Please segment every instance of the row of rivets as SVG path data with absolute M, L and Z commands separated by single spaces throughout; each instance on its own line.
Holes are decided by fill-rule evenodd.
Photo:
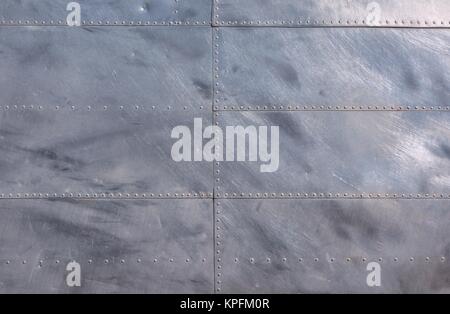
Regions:
M 231 25 L 236 26 L 244 26 L 248 25 L 253 26 L 263 25 L 272 26 L 349 26 L 356 26 L 375 27 L 379 26 L 420 27 L 450 27 L 450 21 L 436 20 L 408 20 L 404 19 L 392 20 L 382 20 L 369 24 L 364 20 L 352 20 L 348 19 L 334 20 L 328 20 L 306 19 L 297 21 L 291 20 L 287 21 L 283 20 L 269 20 L 265 21 L 259 20 L 231 21 L 218 21 L 214 22 L 214 25 L 221 26 Z M 216 20 L 220 19 L 217 13 L 215 16 Z
M 64 193 L 60 194 L 56 193 L 18 193 L 0 194 L 0 199 L 32 199 L 55 198 L 70 198 L 93 199 L 148 199 L 181 198 L 213 198 L 213 193 L 200 192 L 200 193 L 192 192 L 194 193 L 161 193 L 157 194 L 153 193 Z
M 365 257 L 361 258 L 355 258 L 349 257 L 341 259 L 343 261 L 348 263 L 360 260 L 362 262 L 376 261 L 381 262 L 391 260 L 395 262 L 399 262 L 403 260 L 411 262 L 417 262 L 422 260 L 426 262 L 430 262 L 434 260 L 437 260 L 441 262 L 446 262 L 447 258 L 443 256 L 441 257 L 433 258 L 429 257 L 421 258 L 411 257 L 402 259 L 398 257 L 394 257 L 390 259 L 380 257 L 378 258 L 369 258 Z M 248 262 L 252 264 L 259 263 L 273 263 L 278 261 L 268 256 L 260 261 L 254 258 L 242 259 L 234 258 L 234 263 L 240 263 L 241 261 Z M 174 258 L 170 258 L 166 260 L 156 258 L 148 261 L 154 263 L 158 263 L 165 262 L 174 263 L 176 262 Z M 62 260 L 55 260 L 54 262 L 47 260 L 40 260 L 37 266 L 42 266 L 46 264 L 60 264 Z M 318 256 L 310 259 L 304 258 L 293 259 L 300 263 L 306 262 L 309 260 L 316 262 L 322 261 Z M 105 259 L 99 262 L 104 264 L 117 263 L 114 259 Z M 325 260 L 330 263 L 338 262 L 339 259 L 333 257 Z M 140 258 L 130 262 L 141 264 L 146 261 Z M 217 263 L 218 267 L 218 272 L 217 277 L 221 278 L 221 268 L 220 263 Z M 287 263 L 291 260 L 285 257 L 278 260 L 283 263 Z M 15 260 L 6 260 L 3 264 L 9 265 L 13 264 Z M 193 262 L 189 257 L 183 260 L 184 263 L 191 263 Z M 28 264 L 28 260 L 17 261 L 17 262 L 24 265 Z M 120 259 L 119 264 L 126 264 L 128 261 L 124 259 Z M 94 259 L 87 259 L 87 264 L 94 264 Z M 199 260 L 202 264 L 207 261 L 206 257 Z M 216 256 L 218 262 L 222 262 L 220 256 Z M 220 281 L 218 281 L 219 285 Z
M 366 194 L 338 193 L 287 193 L 289 192 L 273 193 L 266 192 L 262 193 L 223 193 L 219 192 L 220 186 L 217 184 L 215 197 L 222 199 L 237 199 L 241 198 L 256 199 L 450 199 L 450 194 L 435 193 L 431 194 L 427 193 L 423 194 L 390 194 L 370 193 Z M 37 199 L 52 198 L 97 199 L 158 199 L 171 198 L 213 198 L 213 192 L 207 193 L 161 193 L 157 194 L 153 193 L 80 193 L 18 193 L 0 194 L 0 199 Z M 220 183 L 220 170 L 216 168 L 216 174 L 215 178 L 217 183 Z M 219 166 L 218 161 L 215 166 Z
M 395 257 L 391 259 L 381 258 L 383 257 L 375 258 L 369 258 L 365 257 L 361 258 L 354 258 L 350 257 L 339 259 L 333 257 L 325 260 L 329 263 L 334 263 L 340 260 L 347 263 L 355 262 L 360 261 L 364 263 L 372 261 L 382 262 L 391 260 L 395 262 L 399 262 L 403 259 L 398 258 L 400 257 Z M 279 261 L 283 263 L 287 263 L 291 260 L 285 257 L 280 259 L 274 259 L 267 257 L 259 261 L 254 258 L 250 258 L 244 259 L 234 258 L 234 263 L 240 263 L 241 261 L 252 264 L 261 263 L 265 263 L 269 264 Z M 437 260 L 443 263 L 447 261 L 447 257 L 433 258 L 429 257 L 421 258 L 410 257 L 404 259 L 404 260 L 412 263 L 420 261 L 430 262 L 433 260 Z M 307 262 L 309 260 L 317 263 L 321 261 L 321 259 L 317 257 L 308 259 L 306 258 L 298 258 L 293 260 L 300 263 Z
M 297 105 L 273 105 L 253 106 L 249 105 L 243 106 L 218 106 L 214 106 L 214 110 L 233 111 L 450 111 L 450 106 L 423 106 L 425 105 L 417 106 L 369 106 L 371 105 L 365 106 L 350 106 L 346 105 L 326 106 L 321 105 L 319 106 Z
M 252 199 L 269 198 L 278 199 L 282 198 L 289 199 L 289 198 L 296 199 L 311 199 L 309 198 L 317 199 L 450 199 L 450 194 L 436 193 L 413 194 L 397 193 L 364 193 L 360 194 L 350 193 L 293 193 L 289 192 L 273 193 L 266 192 L 250 193 L 221 193 L 219 192 L 215 194 L 217 198 L 248 198 Z
M 104 20 L 96 21 L 90 20 L 92 21 L 82 21 L 81 24 L 87 26 L 156 26 L 179 25 L 209 25 L 212 23 L 209 21 L 147 21 L 143 21 L 139 20 L 135 21 L 120 21 L 116 20 L 114 21 Z M 21 25 L 39 26 L 44 25 L 55 25 L 66 26 L 68 25 L 66 21 L 58 20 L 6 20 L 2 19 L 4 20 L 0 20 L 0 25 L 16 26 Z
M 214 225 L 215 269 L 214 274 L 215 276 L 214 281 L 215 291 L 220 293 L 222 282 L 222 251 L 221 225 L 221 201 L 215 201 L 214 212 Z M 213 52 L 214 50 L 213 59 L 213 104 L 219 104 L 219 97 L 220 93 L 219 88 L 219 46 L 220 34 L 217 28 L 213 32 Z M 220 191 L 220 163 L 216 161 L 213 168 L 214 186 L 214 191 Z M 213 120 L 215 125 L 219 125 L 218 118 L 219 113 L 214 113 Z
M 47 260 L 39 260 L 38 265 L 39 266 L 41 267 L 45 265 L 55 264 L 57 265 L 62 263 L 62 261 L 60 260 L 51 261 Z M 154 263 L 158 263 L 165 262 L 174 263 L 177 261 L 173 258 L 170 258 L 166 260 L 163 260 L 155 258 L 156 259 L 148 260 Z M 99 262 L 105 264 L 116 263 L 114 259 L 113 260 L 109 259 L 105 259 Z M 140 264 L 141 263 L 145 262 L 146 261 L 140 258 L 132 261 L 131 262 Z M 3 263 L 7 265 L 12 265 L 14 262 L 14 260 L 7 260 Z M 30 262 L 27 260 L 23 260 L 21 261 L 16 261 L 19 263 L 25 265 L 26 265 Z M 185 263 L 190 263 L 194 262 L 189 258 L 187 258 L 182 261 Z M 121 258 L 120 263 L 121 264 L 126 264 L 128 260 L 122 259 Z M 91 259 L 88 259 L 87 262 L 89 264 L 93 264 L 95 260 Z M 202 263 L 204 263 L 208 260 L 205 258 L 198 260 Z
M 122 110 L 120 111 L 128 110 L 133 111 L 156 110 L 164 110 L 168 111 L 183 110 L 199 109 L 202 110 L 207 109 L 210 107 L 201 106 L 194 108 L 186 106 L 181 107 L 179 106 L 169 106 L 153 105 L 148 107 L 146 106 L 135 105 L 131 106 L 108 106 L 104 105 L 100 106 L 95 105 L 81 106 L 76 106 L 72 105 L 68 106 L 54 105 L 55 106 L 47 105 L 46 106 L 40 105 L 0 105 L 0 110 L 57 110 L 55 111 L 64 110 L 69 110 L 73 111 L 78 110 L 85 110 L 90 111 L 95 110 L 99 111 L 116 110 Z
M 221 292 L 222 276 L 223 278 L 222 269 L 222 245 L 221 240 L 222 242 L 221 227 L 221 202 L 216 200 L 215 213 L 215 219 L 214 223 L 215 229 L 215 260 L 216 258 L 215 267 L 215 289 L 217 292 Z
M 213 102 L 218 105 L 220 101 L 220 85 L 219 80 L 220 76 L 219 63 L 219 52 L 220 33 L 218 29 L 216 28 L 213 33 L 214 56 L 213 67 L 213 94 L 214 92 Z M 218 192 L 220 189 L 220 163 L 216 161 L 214 169 L 214 190 Z M 215 112 L 213 117 L 214 123 L 217 127 L 219 124 L 218 117 L 219 119 L 219 113 Z

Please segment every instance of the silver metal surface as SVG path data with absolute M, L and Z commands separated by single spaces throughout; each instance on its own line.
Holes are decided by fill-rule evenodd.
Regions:
M 450 5 L 448 1 L 377 1 L 379 8 L 371 1 L 253 0 L 80 0 L 82 27 L 69 27 L 66 23 L 68 1 L 54 0 L 0 1 L 0 210 L 0 293 L 262 293 L 304 292 L 359 293 L 450 292 L 450 246 L 449 241 L 450 161 Z M 171 159 L 172 129 L 177 126 L 193 127 L 194 118 L 203 118 L 203 126 L 280 126 L 280 167 L 275 173 L 260 173 L 260 162 L 176 162 Z M 81 288 L 66 285 L 67 263 L 73 260 L 81 264 Z M 381 265 L 381 287 L 368 287 L 366 280 L 370 261 Z
M 447 261 L 441 258 L 450 254 L 449 233 L 450 214 L 447 201 L 411 200 L 385 200 L 381 201 L 361 200 L 320 201 L 316 200 L 218 200 L 216 206 L 218 211 L 220 244 L 220 264 L 221 282 L 218 287 L 222 293 L 309 293 L 313 292 L 340 293 L 410 293 L 415 292 L 440 293 L 449 292 L 450 267 Z M 374 261 L 381 265 L 381 287 L 369 288 L 366 283 L 366 264 Z
M 366 26 L 370 25 L 388 27 L 450 27 L 450 3 L 445 0 L 379 0 L 375 1 L 367 0 L 249 0 L 242 1 L 238 0 L 214 0 L 214 24 L 222 26 L 265 26 L 272 27 L 276 26 L 293 27 L 345 27 Z M 377 12 L 375 9 L 378 4 Z
M 76 201 L 75 200 L 1 200 L 0 205 L 0 281 L 0 293 L 66 293 L 70 292 L 85 293 L 134 293 L 211 293 L 213 289 L 213 252 L 211 248 L 212 230 L 212 202 L 207 200 Z M 81 264 L 82 287 L 69 288 L 65 282 L 67 264 L 74 260 Z
M 48 106 L 44 108 L 0 110 L 0 127 L 1 143 L 0 166 L 2 174 L 0 180 L 0 197 L 15 197 L 18 192 L 23 197 L 35 197 L 45 193 L 78 197 L 89 197 L 105 195 L 140 197 L 177 196 L 206 192 L 212 192 L 212 164 L 199 162 L 185 163 L 177 163 L 171 159 L 171 149 L 174 142 L 171 138 L 171 132 L 174 127 L 180 125 L 192 125 L 194 118 L 203 118 L 205 124 L 211 124 L 211 113 L 206 110 L 194 112 L 179 110 L 153 110 L 147 106 L 124 109 L 115 108 L 90 110 L 86 107 L 52 107 Z
M 76 2 L 80 4 L 82 23 L 88 25 L 105 25 L 109 24 L 114 25 L 156 25 L 176 25 L 180 24 L 187 25 L 209 25 L 211 20 L 211 0 L 116 0 L 112 1 L 98 0 L 77 0 Z M 2 0 L 0 3 L 0 23 L 10 25 L 65 25 L 67 16 L 69 12 L 66 10 L 67 6 L 71 1 L 63 0 L 21 0 L 19 4 L 16 0 Z
M 222 28 L 218 33 L 219 54 L 218 93 L 215 104 L 218 108 L 268 106 L 300 106 L 331 107 L 373 106 L 385 107 L 398 106 L 428 106 L 450 106 L 450 52 L 448 44 L 450 40 L 450 32 L 446 30 L 338 29 L 330 29 Z
M 260 173 L 260 162 L 221 162 L 218 187 L 217 191 L 224 195 L 247 193 L 281 193 L 297 195 L 307 193 L 310 197 L 337 193 L 350 196 L 371 193 L 375 196 L 389 194 L 421 195 L 438 193 L 450 198 L 450 160 L 449 156 L 450 138 L 449 120 L 450 112 L 263 112 L 220 112 L 218 119 L 220 126 L 239 125 L 244 127 L 266 125 L 280 127 L 279 159 L 279 169 L 272 173 Z
M 90 105 L 94 107 L 130 105 L 149 106 L 160 105 L 180 108 L 197 109 L 201 106 L 211 107 L 211 30 L 207 28 L 182 28 L 154 27 L 143 28 L 127 27 L 92 27 L 86 28 L 70 27 L 1 27 L 0 32 L 0 67 L 3 73 L 9 73 L 0 77 L 0 105 Z

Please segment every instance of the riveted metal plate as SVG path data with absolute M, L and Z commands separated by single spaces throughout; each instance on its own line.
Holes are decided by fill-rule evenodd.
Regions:
M 88 107 L 47 107 L 0 109 L 0 168 L 2 174 L 0 180 L 0 197 L 88 197 L 125 197 L 129 198 L 178 197 L 199 197 L 207 195 L 202 193 L 212 192 L 212 164 L 199 162 L 176 163 L 171 156 L 171 150 L 175 140 L 171 138 L 172 129 L 181 125 L 193 128 L 194 118 L 202 118 L 205 125 L 211 124 L 211 114 L 209 110 L 197 111 L 181 110 L 154 110 L 148 107 L 92 109 Z
M 450 214 L 448 201 L 424 200 L 228 200 L 217 200 L 216 208 L 219 212 L 218 251 L 220 255 L 218 290 L 225 293 L 287 293 L 334 292 L 372 293 L 450 292 L 450 266 L 448 259 L 450 253 L 449 232 Z M 366 282 L 369 272 L 366 268 L 369 262 L 377 262 L 381 267 L 381 287 L 369 287 Z
M 248 0 L 244 1 L 234 0 L 214 0 L 214 24 L 222 26 L 267 26 L 272 27 L 276 26 L 301 27 L 337 27 L 372 26 L 395 27 L 450 27 L 450 4 L 445 0 L 402 0 L 398 1 L 384 0 L 371 1 L 367 0 L 264 0 Z
M 211 293 L 213 289 L 213 259 L 211 246 L 212 232 L 212 200 L 139 200 L 117 201 L 29 200 L 1 200 L 0 205 L 0 233 L 0 292 L 41 293 L 63 292 L 128 293 L 134 292 L 145 293 Z M 74 260 L 81 265 L 81 287 L 69 288 L 66 284 L 67 264 Z
M 371 29 L 334 29 L 322 28 L 318 29 L 230 28 L 222 28 L 215 34 L 218 46 L 215 58 L 218 62 L 216 77 L 217 86 L 215 105 L 217 109 L 261 108 L 274 106 L 275 111 L 281 106 L 326 108 L 336 109 L 337 106 L 358 109 L 378 106 L 379 109 L 402 106 L 435 108 L 449 106 L 450 102 L 450 52 L 448 48 L 450 41 L 450 34 L 447 30 Z
M 216 113 L 219 124 L 224 130 L 228 126 L 255 127 L 257 132 L 260 126 L 279 126 L 279 167 L 272 172 L 261 173 L 261 166 L 270 162 L 250 162 L 225 161 L 220 163 L 217 180 L 221 182 L 216 190 L 223 197 L 249 197 L 266 197 L 278 196 L 311 197 L 377 197 L 394 197 L 450 197 L 450 167 L 449 148 L 450 130 L 449 126 L 450 112 L 309 112 L 224 112 Z M 276 154 L 272 153 L 272 164 L 276 165 Z M 270 131 L 267 143 L 271 143 Z M 245 158 L 248 161 L 248 147 Z
M 209 25 L 211 20 L 211 0 L 174 0 L 170 1 L 164 0 L 117 0 L 113 1 L 93 0 L 76 0 L 80 4 L 82 24 L 97 25 L 145 25 L 149 24 L 168 25 Z M 3 24 L 24 25 L 65 25 L 67 17 L 69 13 L 66 9 L 70 1 L 62 0 L 22 0 L 18 5 L 16 0 L 3 0 L 0 4 L 0 20 Z
M 0 105 L 90 105 L 100 107 L 107 105 L 161 105 L 192 109 L 202 106 L 211 106 L 211 28 L 175 28 L 153 27 L 144 28 L 122 27 L 91 27 L 87 28 L 67 27 L 0 27 L 0 70 L 3 74 L 0 79 Z

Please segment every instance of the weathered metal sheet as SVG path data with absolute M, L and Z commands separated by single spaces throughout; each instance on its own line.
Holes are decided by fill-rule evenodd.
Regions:
M 215 32 L 217 43 L 215 59 L 218 63 L 216 72 L 217 92 L 215 102 L 217 109 L 244 107 L 276 109 L 300 106 L 332 108 L 354 107 L 366 109 L 370 106 L 379 108 L 404 106 L 434 108 L 450 105 L 450 32 L 443 29 L 414 30 L 402 29 L 334 29 L 322 28 L 318 29 L 262 28 L 222 28 Z
M 312 292 L 357 293 L 410 293 L 414 292 L 441 293 L 450 291 L 450 267 L 448 258 L 450 253 L 449 232 L 450 214 L 448 201 L 408 200 L 217 200 L 218 238 L 217 250 L 220 261 L 218 265 L 219 280 L 217 288 L 223 293 L 308 293 Z M 381 267 L 381 287 L 370 287 L 365 283 L 369 273 L 366 269 L 369 262 L 377 262 Z
M 186 27 L 180 28 L 154 27 L 141 28 L 137 27 L 3 27 L 0 30 L 0 71 L 5 74 L 0 77 L 0 105 L 88 105 L 99 107 L 114 105 L 159 105 L 193 109 L 203 106 L 211 107 L 211 30 L 207 28 Z
M 186 24 L 195 25 L 209 25 L 211 20 L 211 0 L 174 0 L 170 1 L 166 0 L 122 0 L 108 1 L 100 0 L 78 0 L 76 1 L 80 6 L 81 19 L 83 24 L 94 25 L 105 25 L 110 24 L 115 25 L 149 25 L 147 24 L 170 25 Z M 0 3 L 0 20 L 1 24 L 26 25 L 65 25 L 68 13 L 67 6 L 71 1 L 63 0 L 21 0 L 19 4 L 14 0 L 2 0 Z
M 237 0 L 120 0 L 116 1 L 80 0 L 82 27 L 66 27 L 67 1 L 2 0 L 0 4 L 0 141 L 0 293 L 189 293 L 396 292 L 450 292 L 449 188 L 450 180 L 450 32 L 450 4 L 444 0 L 425 1 Z M 271 126 L 280 126 L 279 167 L 274 173 L 261 172 L 262 162 L 174 162 L 171 156 L 173 127 L 186 126 L 192 131 L 194 118 L 203 118 L 203 126 Z M 81 265 L 82 287 L 71 288 L 66 284 L 67 264 L 73 260 Z M 381 267 L 381 287 L 371 287 L 366 283 L 368 262 L 377 262 Z M 211 28 L 211 11 L 215 26 L 243 26 Z
M 375 1 L 365 0 L 250 0 L 244 1 L 234 0 L 214 0 L 214 25 L 227 26 L 239 25 L 244 26 L 277 26 L 306 27 L 316 26 L 343 27 L 368 26 L 399 27 L 450 27 L 450 3 L 445 0 L 379 0 Z
M 4 200 L 0 202 L 0 278 L 0 293 L 93 293 L 213 293 L 212 220 L 212 200 L 166 200 L 78 201 L 66 200 Z M 69 288 L 66 283 L 66 264 L 74 260 L 81 265 L 81 287 Z
M 249 140 L 247 139 L 246 162 L 231 161 L 227 159 L 218 166 L 217 189 L 223 196 L 243 196 L 264 197 L 264 193 L 288 196 L 317 197 L 339 196 L 360 197 L 362 193 L 367 197 L 384 197 L 387 193 L 407 196 L 450 197 L 450 164 L 449 151 L 450 143 L 449 112 L 421 112 L 417 111 L 395 112 L 333 112 L 329 111 L 311 112 L 250 112 L 217 112 L 217 120 L 223 129 L 227 126 L 255 127 L 258 131 L 258 126 L 279 126 L 279 146 L 270 147 L 270 131 L 268 141 L 270 149 L 279 149 L 279 166 L 272 172 L 261 172 L 261 165 L 270 164 L 259 157 L 257 162 L 249 162 L 248 154 Z M 276 154 L 272 154 L 272 160 L 276 162 Z
M 110 107 L 94 109 L 87 106 L 64 106 L 58 107 L 44 106 L 44 107 L 0 109 L 0 197 L 45 197 L 49 195 L 77 197 L 137 197 L 141 198 L 158 197 L 199 197 L 213 191 L 212 164 L 199 162 L 177 163 L 171 158 L 171 150 L 175 140 L 171 138 L 172 128 L 181 125 L 190 126 L 195 118 L 203 118 L 205 124 L 211 124 L 211 113 L 208 109 L 195 111 L 160 108 L 153 109 L 149 106 Z

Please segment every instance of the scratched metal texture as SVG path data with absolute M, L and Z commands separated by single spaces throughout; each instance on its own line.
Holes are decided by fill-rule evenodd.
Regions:
M 77 0 L 76 2 L 80 4 L 81 10 L 82 23 L 91 25 L 102 24 L 115 24 L 122 25 L 139 24 L 146 25 L 146 23 L 167 25 L 178 24 L 209 25 L 211 20 L 211 0 L 116 0 L 112 1 L 98 0 Z M 66 18 L 69 12 L 65 10 L 71 1 L 63 0 L 21 0 L 19 4 L 17 0 L 2 0 L 0 3 L 0 21 L 4 24 L 25 25 L 29 24 L 62 25 L 66 24 Z
M 380 1 L 382 28 L 367 29 L 368 1 L 191 0 L 117 1 L 81 0 L 82 27 L 66 27 L 67 1 L 4 0 L 0 2 L 0 227 L 0 293 L 47 293 L 213 293 L 304 292 L 361 293 L 450 292 L 449 263 L 449 146 L 449 32 L 449 1 Z M 260 174 L 258 163 L 175 163 L 170 158 L 172 128 L 181 124 L 192 128 L 193 119 L 202 117 L 204 126 L 211 122 L 226 125 L 280 125 L 280 171 L 272 174 Z M 81 264 L 82 287 L 69 289 L 66 284 L 66 264 L 73 259 Z M 366 284 L 366 266 L 372 260 L 382 264 L 382 287 L 370 289 Z M 242 28 L 210 26 L 247 26 Z
M 450 3 L 446 0 L 379 0 L 375 1 L 365 0 L 249 0 L 242 1 L 237 0 L 214 0 L 214 25 L 229 26 L 241 25 L 253 27 L 257 26 L 312 27 L 316 26 L 343 27 L 350 27 L 371 25 L 387 27 L 450 27 Z M 373 6 L 368 5 L 378 3 L 380 10 L 379 19 L 374 16 Z
M 211 274 L 213 270 L 212 231 L 212 202 L 205 200 L 145 200 L 83 201 L 67 199 L 47 200 L 3 200 L 0 204 L 0 260 L 0 292 L 5 293 L 106 293 L 211 293 L 213 289 L 213 278 Z M 78 288 L 68 288 L 65 282 L 66 266 L 72 259 L 79 262 L 82 268 L 82 286 Z
M 172 196 L 190 193 L 213 193 L 212 164 L 199 162 L 177 163 L 171 157 L 172 140 L 171 135 L 172 128 L 178 125 L 192 126 L 194 118 L 203 118 L 204 125 L 211 124 L 211 114 L 209 110 L 195 111 L 151 109 L 147 106 L 142 109 L 131 107 L 89 110 L 85 107 L 62 107 L 58 109 L 49 105 L 40 109 L 0 109 L 0 116 L 0 167 L 2 174 L 0 178 L 0 194 L 7 198 L 8 194 L 32 197 L 37 194 L 78 195 L 109 194 L 126 196 L 130 192 L 132 197 L 151 196 L 151 192 L 156 196 Z
M 306 193 L 310 196 L 329 193 L 342 195 L 389 193 L 421 195 L 438 193 L 450 198 L 450 130 L 449 126 L 450 112 L 420 112 L 416 111 L 404 112 L 332 112 L 328 111 L 288 112 L 268 112 L 249 111 L 245 112 L 219 112 L 217 120 L 220 126 L 236 125 L 257 127 L 262 125 L 279 126 L 279 169 L 272 173 L 261 173 L 260 167 L 264 162 L 220 162 L 218 190 L 221 194 L 259 193 Z
M 450 102 L 450 32 L 445 29 L 432 30 L 390 29 L 338 29 L 318 28 L 314 29 L 268 28 L 222 28 L 218 33 L 218 56 L 219 64 L 216 106 L 220 108 L 281 105 L 333 106 L 366 106 L 442 106 L 448 106 Z
M 381 201 L 363 200 L 229 200 L 217 200 L 219 225 L 221 272 L 219 288 L 223 293 L 313 293 L 450 293 L 450 266 L 441 258 L 450 254 L 449 230 L 450 214 L 447 201 L 411 200 L 385 200 Z M 382 287 L 370 288 L 366 285 L 366 265 L 372 261 L 382 264 Z
M 0 105 L 89 105 L 98 107 L 128 105 L 152 106 L 157 105 L 193 109 L 203 106 L 211 107 L 211 32 L 210 28 L 190 27 L 176 28 L 160 27 L 19 27 L 0 27 L 0 69 L 9 75 L 2 75 L 0 79 Z

